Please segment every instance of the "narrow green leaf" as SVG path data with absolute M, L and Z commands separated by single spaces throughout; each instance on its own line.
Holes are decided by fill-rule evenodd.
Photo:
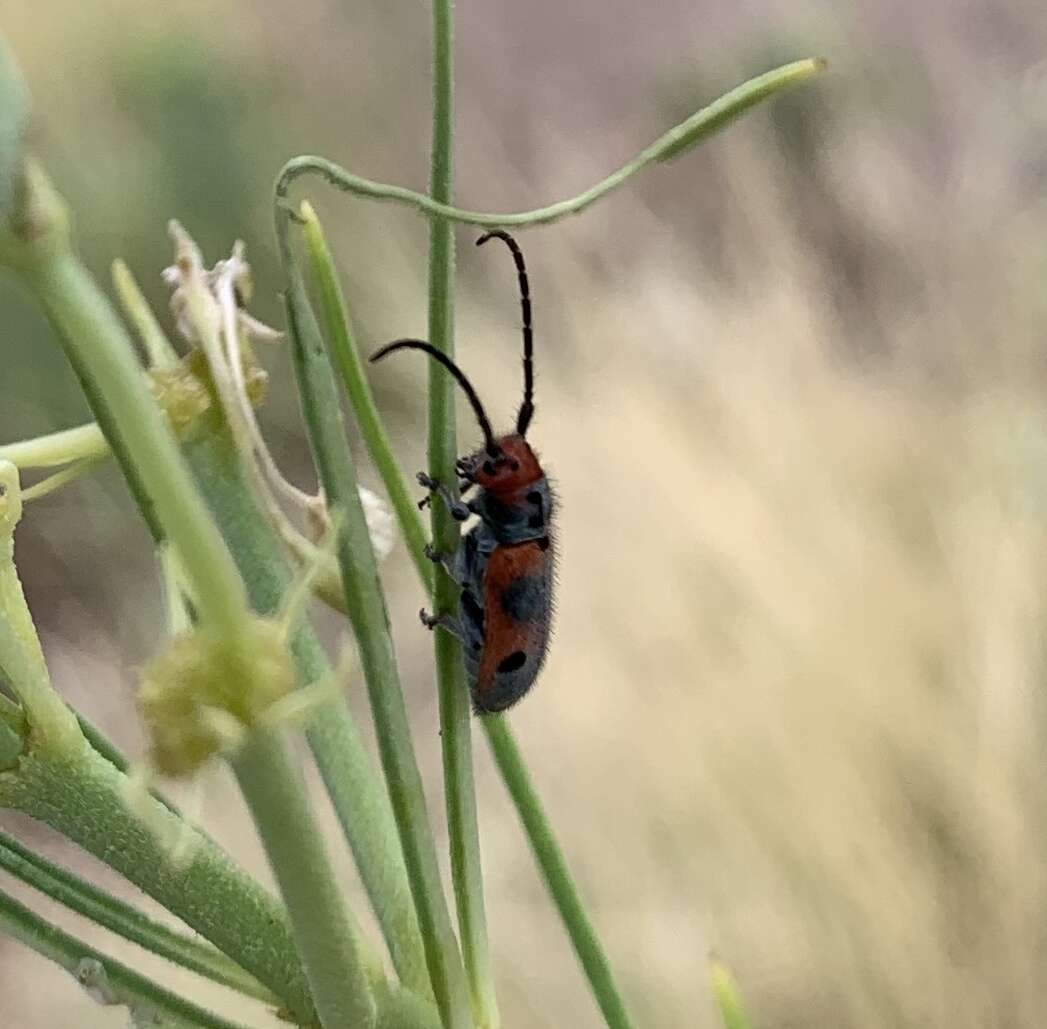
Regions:
M 183 1029 L 239 1029 L 243 1028 L 176 995 L 117 961 L 103 954 L 43 919 L 9 895 L 0 890 L 0 930 L 57 964 L 76 977 L 95 1002 L 107 1005 L 122 1005 L 128 1008 L 136 1025 L 160 1024 Z
M 750 80 L 725 94 L 666 134 L 658 143 L 659 151 L 656 159 L 661 162 L 668 162 L 682 155 L 765 99 L 790 86 L 803 81 L 823 70 L 826 66 L 825 59 L 805 59 L 778 68 Z
M 273 994 L 224 955 L 209 945 L 182 935 L 155 921 L 125 902 L 29 850 L 0 829 L 0 868 L 79 914 L 156 954 L 214 981 L 252 997 L 277 1006 L 279 1002 Z
M 30 752 L 19 762 L 17 774 L 0 777 L 0 806 L 11 807 L 47 823 L 128 879 L 247 970 L 280 998 L 282 1004 L 306 1022 L 313 1014 L 310 993 L 294 943 L 286 912 L 273 896 L 252 879 L 213 843 L 156 801 L 150 808 L 149 821 L 169 839 L 188 833 L 186 862 L 179 864 L 172 861 L 168 846 L 131 811 L 127 803 L 128 778 L 86 744 L 78 753 L 64 760 L 40 759 Z

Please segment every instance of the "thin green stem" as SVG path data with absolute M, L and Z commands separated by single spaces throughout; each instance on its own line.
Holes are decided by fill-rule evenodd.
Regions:
M 151 368 L 171 367 L 177 363 L 178 356 L 141 291 L 131 271 L 124 261 L 117 259 L 111 269 L 113 283 L 125 313 L 135 328 Z
M 131 1011 L 135 1024 L 160 1024 L 187 1029 L 242 1029 L 242 1027 L 181 998 L 117 961 L 108 957 L 41 918 L 8 894 L 0 890 L 0 930 L 13 937 L 74 975 L 91 994 L 92 999 L 105 1005 L 124 1005 Z
M 452 876 L 462 951 L 469 984 L 474 1020 L 485 1029 L 498 1029 L 499 1015 L 490 966 L 472 757 L 470 700 L 459 643 L 449 633 L 435 632 L 433 636 L 439 703 L 445 799 Z M 453 0 L 433 0 L 433 111 L 429 192 L 436 203 L 449 204 L 453 201 L 454 142 L 454 43 Z M 434 348 L 454 357 L 455 240 L 452 222 L 442 219 L 430 221 L 428 337 Z M 429 363 L 428 472 L 436 481 L 456 487 L 455 387 L 448 371 L 434 362 Z M 438 553 L 452 554 L 459 546 L 460 528 L 443 503 L 430 505 L 433 546 Z M 460 590 L 448 575 L 434 576 L 434 611 L 437 616 L 456 612 Z
M 80 460 L 37 482 L 23 490 L 22 498 L 24 502 L 29 502 L 46 496 L 89 472 L 105 459 L 106 455 Z
M 14 808 L 46 823 L 107 864 L 190 926 L 276 994 L 287 1009 L 306 1025 L 314 1015 L 308 987 L 294 944 L 287 915 L 278 902 L 213 843 L 156 801 L 147 797 L 148 825 L 128 807 L 128 778 L 84 742 L 80 751 L 66 758 L 40 757 L 33 751 L 23 756 L 15 772 L 0 774 L 0 806 Z M 186 838 L 186 861 L 175 862 L 163 839 Z
M 628 162 L 589 189 L 573 197 L 531 211 L 514 213 L 483 213 L 459 209 L 439 200 L 402 187 L 372 181 L 356 175 L 321 157 L 306 155 L 292 159 L 283 168 L 277 181 L 276 203 L 283 202 L 293 181 L 304 174 L 319 174 L 336 188 L 370 199 L 400 203 L 434 218 L 490 227 L 529 227 L 551 223 L 567 216 L 580 213 L 652 163 L 671 159 L 713 134 L 756 104 L 787 87 L 807 80 L 825 67 L 825 62 L 818 59 L 805 59 L 784 65 L 747 81 L 733 89 L 664 134 Z
M 0 868 L 86 918 L 156 954 L 209 979 L 267 1003 L 278 1005 L 278 1001 L 272 993 L 223 954 L 210 946 L 175 932 L 150 918 L 132 906 L 31 851 L 0 829 Z
M 376 1013 L 358 928 L 347 910 L 329 864 L 323 839 L 312 815 L 300 774 L 291 757 L 287 744 L 275 730 L 255 730 L 231 762 L 250 808 L 290 915 L 318 1014 L 325 1029 L 373 1029 Z
M 24 713 L 19 706 L 0 693 L 0 771 L 10 770 L 16 766 L 26 747 L 26 730 Z
M 348 615 L 356 638 L 369 695 L 383 770 L 396 822 L 421 933 L 433 992 L 445 1029 L 463 1029 L 471 1023 L 464 977 L 440 880 L 438 863 L 427 815 L 422 781 L 417 767 L 374 554 L 359 496 L 354 465 L 345 434 L 335 379 L 301 274 L 289 246 L 289 212 L 281 207 L 276 210 L 276 230 L 287 281 L 285 296 L 292 352 L 301 403 L 313 453 L 332 516 L 343 519 L 337 549 Z
M 21 495 L 17 470 L 10 462 L 0 461 L 0 666 L 25 713 L 34 743 L 52 753 L 74 752 L 83 741 L 76 719 L 52 686 L 35 626 L 28 608 L 14 561 L 14 532 L 21 515 Z
M 612 1029 L 632 1029 L 632 1024 L 616 985 L 605 953 L 587 914 L 562 852 L 542 807 L 519 749 L 502 715 L 484 717 L 482 723 L 499 770 L 516 807 L 543 877 L 569 934 L 574 949 L 585 972 L 607 1025 Z
M 98 424 L 94 422 L 27 440 L 0 445 L 0 459 L 9 461 L 21 469 L 56 467 L 84 459 L 108 456 L 110 452 L 109 446 Z
M 320 223 L 311 205 L 304 203 L 302 209 L 304 235 L 313 273 L 319 287 L 321 311 L 334 362 L 341 376 L 360 429 L 406 538 L 409 553 L 422 580 L 431 585 L 434 567 L 424 556 L 423 551 L 427 538 L 415 501 L 401 474 L 366 375 L 343 292 L 340 286 L 334 262 Z

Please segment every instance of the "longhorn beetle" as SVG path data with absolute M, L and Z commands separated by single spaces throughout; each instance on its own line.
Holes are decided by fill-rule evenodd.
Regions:
M 461 587 L 457 616 L 421 614 L 422 623 L 431 629 L 441 627 L 461 640 L 475 710 L 479 714 L 501 712 L 519 700 L 533 685 L 545 657 L 550 633 L 554 555 L 551 531 L 553 499 L 549 483 L 525 435 L 533 416 L 533 335 L 528 277 L 522 252 L 509 233 L 497 229 L 480 237 L 477 246 L 497 237 L 507 245 L 516 264 L 522 311 L 524 391 L 514 431 L 497 437 L 474 387 L 455 362 L 427 342 L 411 339 L 398 340 L 383 347 L 370 358 L 375 362 L 398 350 L 413 349 L 426 353 L 450 372 L 469 400 L 484 437 L 484 447 L 456 461 L 461 496 L 476 486 L 478 493 L 467 502 L 456 499 L 448 487 L 419 472 L 417 481 L 431 492 L 419 507 L 436 495 L 456 520 L 463 521 L 474 513 L 480 520 L 465 534 L 452 558 L 427 548 L 427 556 L 444 568 Z

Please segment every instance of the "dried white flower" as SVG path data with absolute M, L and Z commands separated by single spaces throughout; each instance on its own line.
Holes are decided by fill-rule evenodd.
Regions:
M 200 347 L 206 356 L 226 418 L 242 453 L 248 458 L 257 491 L 272 522 L 297 556 L 309 551 L 308 541 L 287 517 L 277 500 L 278 496 L 306 515 L 319 538 L 329 521 L 322 495 L 310 496 L 286 480 L 278 468 L 261 433 L 248 393 L 244 369 L 251 340 L 280 341 L 283 334 L 250 315 L 245 306 L 254 290 L 242 240 L 235 243 L 229 257 L 206 269 L 198 246 L 179 223 L 173 220 L 168 227 L 176 248 L 176 262 L 162 273 L 165 282 L 172 288 L 171 307 L 179 332 L 187 341 Z M 390 554 L 395 539 L 393 520 L 386 503 L 371 491 L 361 486 L 359 491 L 374 549 L 379 560 Z

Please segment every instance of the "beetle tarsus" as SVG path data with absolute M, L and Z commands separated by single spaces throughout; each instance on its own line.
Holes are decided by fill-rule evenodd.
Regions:
M 442 628 L 456 638 L 460 640 L 462 636 L 458 621 L 448 614 L 434 615 L 423 609 L 419 613 L 420 620 L 425 627 L 431 630 L 438 628 Z
M 468 519 L 472 513 L 469 507 L 461 501 L 456 499 L 446 487 L 424 472 L 418 472 L 417 479 L 418 483 L 430 491 L 429 496 L 419 502 L 419 508 L 423 508 L 430 502 L 433 495 L 439 496 L 448 511 L 456 521 L 462 522 Z
M 448 576 L 460 587 L 464 585 L 460 580 L 454 566 L 452 558 L 445 554 L 440 553 L 436 551 L 432 544 L 426 544 L 423 552 L 426 558 L 443 569 Z

